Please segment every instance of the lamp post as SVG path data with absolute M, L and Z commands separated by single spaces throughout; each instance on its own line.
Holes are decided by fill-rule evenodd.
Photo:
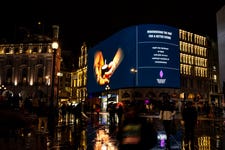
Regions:
M 55 90 L 55 75 L 56 61 L 56 52 L 58 48 L 58 42 L 55 41 L 52 43 L 53 57 L 52 72 L 52 84 L 51 93 L 50 104 L 53 109 L 54 106 L 54 102 L 55 92 L 54 88 Z
M 108 106 L 108 91 L 110 90 L 110 86 L 107 84 L 105 88 L 106 92 L 107 100 L 107 106 L 106 109 Z
M 56 105 L 58 109 L 59 97 L 59 93 L 60 81 L 60 77 L 64 76 L 63 75 L 63 73 L 59 72 L 57 74 L 58 81 L 57 92 L 57 100 Z
M 53 139 L 54 135 L 55 128 L 58 123 L 58 111 L 55 107 L 54 105 L 55 91 L 55 82 L 56 72 L 55 74 L 56 66 L 56 52 L 58 48 L 58 42 L 53 42 L 52 45 L 53 55 L 52 70 L 52 74 L 51 78 L 52 82 L 51 86 L 51 90 L 50 103 L 48 117 L 48 128 L 51 139 L 52 137 Z
M 139 71 L 135 68 L 131 68 L 130 71 L 133 75 L 134 73 L 133 80 L 133 101 L 135 101 L 135 93 L 136 79 L 136 73 Z

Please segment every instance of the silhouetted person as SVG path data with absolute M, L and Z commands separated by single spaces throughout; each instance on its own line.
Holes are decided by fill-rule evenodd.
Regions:
M 115 119 L 116 109 L 115 105 L 112 103 L 110 103 L 107 108 L 107 110 L 109 113 L 109 117 L 110 125 L 115 125 L 115 121 L 117 121 Z
M 172 135 L 172 131 L 174 127 L 172 126 L 174 117 L 176 113 L 175 108 L 174 102 L 170 101 L 170 97 L 168 96 L 166 97 L 164 97 L 160 112 L 160 119 L 162 120 L 165 131 L 167 136 L 166 145 L 167 149 L 171 150 L 170 149 L 170 136 Z
M 195 107 L 193 106 L 192 102 L 187 102 L 187 103 L 184 108 L 182 113 L 183 121 L 184 119 L 185 133 L 185 142 L 189 144 L 187 145 L 191 144 L 190 147 L 191 145 L 191 150 L 195 149 L 194 148 L 194 130 L 196 126 L 197 120 L 197 111 Z
M 48 109 L 47 105 L 43 102 L 40 102 L 39 106 L 37 110 L 38 120 L 38 130 L 41 131 L 45 131 L 43 132 L 47 131 L 48 127 L 47 124 L 48 126 Z
M 61 111 L 62 117 L 63 122 L 66 122 L 66 116 L 67 110 L 67 106 L 64 102 L 61 107 Z
M 32 113 L 33 107 L 32 109 L 32 104 L 31 99 L 27 97 L 24 102 L 24 108 L 26 112 L 31 113 Z
M 50 139 L 54 137 L 54 133 L 57 125 L 58 125 L 58 119 L 59 115 L 58 114 L 59 112 L 57 108 L 52 106 L 51 103 L 48 107 L 48 114 L 47 112 L 48 116 L 48 122 L 47 124 L 49 133 Z
M 131 104 L 124 113 L 124 119 L 119 127 L 117 135 L 117 139 L 119 142 L 119 150 L 148 150 L 156 146 L 157 142 L 157 136 L 156 131 L 154 128 L 153 124 L 147 121 L 146 118 L 142 117 L 139 116 L 139 114 L 140 110 L 138 105 L 132 104 Z
M 116 104 L 112 103 L 109 103 L 107 109 L 107 110 L 109 113 L 109 130 L 111 135 L 113 136 L 115 134 L 116 128 Z
M 96 116 L 96 125 L 99 125 L 99 119 L 100 115 L 101 107 L 99 104 L 95 104 L 95 108 Z
M 117 107 L 116 112 L 118 119 L 118 125 L 120 126 L 121 125 L 122 119 L 124 113 L 124 109 L 122 105 L 120 103 Z

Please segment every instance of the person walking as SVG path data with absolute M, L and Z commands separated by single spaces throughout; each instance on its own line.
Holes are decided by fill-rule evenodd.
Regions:
M 111 126 L 114 126 L 116 121 L 115 116 L 116 112 L 116 108 L 115 104 L 111 103 L 109 103 L 107 107 L 107 111 L 109 112 L 109 121 Z
M 67 104 L 65 103 L 63 103 L 61 107 L 61 109 L 62 121 L 64 124 L 67 120 L 66 121 L 67 109 Z
M 156 146 L 157 144 L 157 133 L 155 129 L 153 124 L 150 122 L 148 122 L 146 118 L 139 116 L 140 108 L 137 104 L 130 104 L 124 113 L 124 118 L 121 124 L 118 128 L 117 137 L 117 139 L 119 142 L 118 150 L 129 150 L 133 149 L 138 150 L 136 149 L 144 150 L 148 150 Z
M 122 121 L 124 110 L 124 109 L 121 103 L 118 103 L 116 108 L 116 112 L 118 119 L 118 126 L 120 126 Z
M 193 150 L 194 148 L 194 132 L 197 122 L 197 111 L 195 107 L 194 107 L 192 102 L 187 102 L 187 104 L 186 104 L 182 113 L 183 121 L 184 121 L 185 133 L 185 143 L 188 145 L 187 150 L 189 147 L 189 150 Z
M 48 128 L 48 109 L 46 105 L 48 105 L 44 102 L 40 102 L 39 106 L 37 110 L 38 122 L 38 131 L 47 132 Z
M 167 136 L 166 145 L 166 146 L 168 150 L 172 149 L 170 147 L 170 136 L 172 135 L 172 131 L 174 127 L 171 125 L 173 125 L 174 117 L 176 113 L 175 106 L 173 102 L 169 100 L 171 99 L 169 98 L 171 97 L 168 96 L 164 97 L 160 112 L 160 116 L 159 116 L 162 121 L 164 128 L 165 131 Z

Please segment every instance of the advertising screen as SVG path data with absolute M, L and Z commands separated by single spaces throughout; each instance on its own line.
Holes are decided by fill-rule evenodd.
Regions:
M 155 87 L 176 88 L 180 88 L 180 66 L 179 35 L 179 30 L 176 28 L 164 25 L 154 24 L 141 24 L 143 25 L 132 26 L 124 29 L 108 38 L 92 48 L 88 49 L 88 60 L 87 83 L 87 87 L 88 93 L 92 93 L 104 91 L 108 87 L 111 89 L 116 89 L 134 87 Z

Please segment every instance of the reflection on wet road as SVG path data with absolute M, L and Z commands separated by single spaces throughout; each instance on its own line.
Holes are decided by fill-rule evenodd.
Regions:
M 1 149 L 6 150 L 71 150 L 79 150 L 83 149 L 88 150 L 99 150 L 103 149 L 112 150 L 117 150 L 117 143 L 115 139 L 114 134 L 110 134 L 111 131 L 109 127 L 108 118 L 108 113 L 101 113 L 98 119 L 95 115 L 88 115 L 88 124 L 77 119 L 72 115 L 66 114 L 65 118 L 59 117 L 58 124 L 55 125 L 55 131 L 53 137 L 49 136 L 48 132 L 44 132 L 43 126 L 38 130 L 38 124 L 36 124 L 29 130 L 21 129 L 14 132 L 10 131 L 7 137 L 0 137 L 0 145 Z M 195 148 L 199 150 L 220 150 L 225 148 L 225 140 L 224 119 L 207 119 L 199 117 L 198 124 L 196 129 L 195 140 Z M 181 139 L 180 144 L 182 149 L 188 149 L 188 144 L 183 143 Z M 177 121 L 180 122 L 179 118 Z

